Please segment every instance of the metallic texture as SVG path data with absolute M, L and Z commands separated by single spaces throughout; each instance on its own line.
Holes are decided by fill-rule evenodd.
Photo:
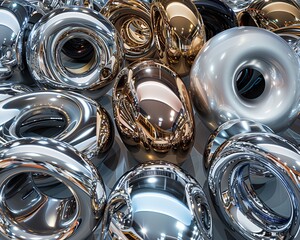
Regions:
M 206 40 L 205 29 L 202 18 L 193 2 L 190 0 L 154 0 L 151 4 L 151 19 L 156 46 L 158 50 L 160 59 L 176 71 L 179 75 L 183 76 L 188 75 L 192 64 L 196 56 Z
M 287 129 L 293 122 L 296 118 L 299 111 L 300 88 L 299 65 L 298 57 L 293 50 L 282 38 L 275 34 L 264 29 L 253 27 L 240 27 L 226 30 L 218 34 L 207 43 L 196 58 L 190 73 L 190 86 L 194 105 L 202 120 L 209 128 L 214 130 L 220 125 L 225 122 L 232 119 L 241 118 L 251 119 L 268 126 L 276 132 Z
M 71 240 L 86 239 L 98 225 L 102 217 L 106 200 L 106 196 L 102 180 L 95 167 L 70 145 L 51 139 L 41 139 L 23 138 L 8 143 L 0 148 L 0 220 L 0 229 L 1 239 L 37 239 L 58 240 L 67 239 Z M 33 174 L 28 173 L 36 173 L 49 175 L 60 181 L 62 186 L 66 189 L 61 196 L 52 194 L 42 189 L 38 188 L 32 178 Z
M 229 7 L 233 9 L 233 11 L 237 13 L 247 8 L 254 0 L 220 0 L 223 2 L 229 6 Z
M 64 6 L 79 6 L 93 9 L 98 12 L 103 8 L 107 1 L 108 0 L 65 0 L 64 2 Z
M 98 98 L 105 94 L 110 88 L 115 77 L 124 64 L 124 57 L 122 49 L 122 45 L 120 37 L 113 25 L 104 17 L 91 9 L 82 7 L 71 7 L 55 9 L 43 17 L 34 27 L 29 37 L 27 48 L 27 63 L 31 71 L 32 76 L 42 89 L 65 89 L 75 91 L 93 98 Z M 65 45 L 72 44 L 73 39 L 78 39 L 86 41 L 91 45 L 93 49 L 88 59 L 82 59 L 82 61 L 76 61 L 63 54 L 62 50 Z
M 298 2 L 294 0 L 270 0 L 266 1 L 264 0 L 254 0 L 248 7 L 248 8 L 241 12 L 237 15 L 238 21 L 240 26 L 254 26 L 271 30 L 291 25 L 299 23 L 300 15 L 300 6 Z
M 203 20 L 204 26 L 205 26 L 206 38 L 207 40 L 211 38 L 217 34 L 225 30 L 231 28 L 236 27 L 239 25 L 238 24 L 235 12 L 228 5 L 224 3 L 219 0 L 194 0 L 193 2 L 196 6 Z
M 206 197 L 201 187 L 191 176 L 184 172 L 178 167 L 172 164 L 161 162 L 151 162 L 139 165 L 122 176 L 110 194 L 103 219 L 103 226 L 102 239 L 107 240 L 109 235 L 113 239 L 121 239 L 125 240 L 134 239 L 142 239 L 146 240 L 161 239 L 212 239 L 212 222 L 211 211 Z
M 109 0 L 103 8 L 102 7 L 101 13 L 111 21 L 120 34 L 124 44 L 123 43 L 126 60 L 133 61 L 140 60 L 143 58 L 153 57 L 156 52 L 156 47 L 154 41 L 153 32 L 151 27 L 150 12 L 150 4 L 142 1 L 136 0 Z
M 53 10 L 54 9 L 59 8 L 63 6 L 65 1 L 63 0 L 27 0 L 30 4 L 35 6 L 41 9 L 46 13 L 47 13 Z
M 36 92 L 17 95 L 0 102 L 0 134 L 1 142 L 6 142 L 25 137 L 47 137 L 68 143 L 73 146 L 87 158 L 91 158 L 99 154 L 104 156 L 111 147 L 114 140 L 114 130 L 112 121 L 105 109 L 99 106 L 96 102 L 75 93 L 59 91 L 47 92 Z
M 160 62 L 152 60 L 137 62 L 123 69 L 118 76 L 113 91 L 113 107 L 115 122 L 120 135 L 127 148 L 139 162 L 144 162 L 156 160 L 165 160 L 176 164 L 180 164 L 187 159 L 188 155 L 194 144 L 195 125 L 191 100 L 187 90 L 183 82 L 175 72 Z
M 9 98 L 17 94 L 31 92 L 33 92 L 33 89 L 32 89 L 26 85 L 22 84 L 12 83 L 3 82 L 1 83 L 0 84 L 0 102 L 7 98 Z
M 11 77 L 15 69 L 23 70 L 26 66 L 25 53 L 25 45 L 26 39 L 34 24 L 44 13 L 39 9 L 32 5 L 28 2 L 23 0 L 1 0 L 0 3 L 0 79 L 7 79 Z
M 264 132 L 256 133 L 249 133 L 239 134 L 230 138 L 226 141 L 215 151 L 209 171 L 208 179 L 210 191 L 216 207 L 219 214 L 230 227 L 241 235 L 246 239 L 257 240 L 263 239 L 267 240 L 276 239 L 299 239 L 300 217 L 300 197 L 299 180 L 300 175 L 299 162 L 300 152 L 297 146 L 278 136 L 272 133 Z M 272 205 L 265 193 L 260 188 L 270 181 L 267 187 L 270 192 L 280 189 L 281 189 L 280 197 L 274 201 L 277 203 Z M 277 204 L 281 199 L 284 199 L 285 210 L 279 209 Z M 273 192 L 273 201 L 275 196 Z

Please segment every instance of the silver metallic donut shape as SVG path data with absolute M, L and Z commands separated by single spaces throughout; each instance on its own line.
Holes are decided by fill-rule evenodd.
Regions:
M 299 110 L 300 89 L 299 66 L 298 57 L 288 44 L 282 38 L 275 34 L 266 30 L 252 27 L 240 27 L 226 30 L 222 32 L 210 40 L 202 49 L 196 58 L 191 70 L 190 75 L 191 92 L 195 108 L 199 113 L 202 120 L 209 128 L 215 129 L 221 124 L 229 120 L 239 118 L 245 118 L 260 122 L 270 127 L 276 132 L 287 129 L 297 117 Z M 250 92 L 252 96 L 246 95 Z
M 299 180 L 300 172 L 299 163 L 300 151 L 296 146 L 279 136 L 271 132 L 267 127 L 257 123 L 257 125 L 252 121 L 242 120 L 241 122 L 235 121 L 230 121 L 220 126 L 215 133 L 217 149 L 212 149 L 209 145 L 207 150 L 212 153 L 209 168 L 208 182 L 212 197 L 219 214 L 230 227 L 247 239 L 255 240 L 266 239 L 299 239 L 299 233 L 300 221 L 299 217 L 300 211 L 300 197 Z M 285 215 L 275 210 L 267 203 L 263 200 L 257 192 L 252 182 L 255 176 L 264 178 L 266 182 L 275 178 L 282 186 L 287 197 L 287 201 L 290 209 Z M 227 135 L 227 139 L 221 144 L 219 144 L 221 134 L 225 140 L 227 132 L 237 132 L 235 136 Z M 276 184 L 270 185 L 267 186 L 276 188 Z
M 212 239 L 212 220 L 210 208 L 208 204 L 207 199 L 200 185 L 189 175 L 182 170 L 178 166 L 164 162 L 158 161 L 141 164 L 123 175 L 112 190 L 107 203 L 103 220 L 102 237 L 103 240 L 109 239 L 108 235 L 114 239 L 143 239 L 147 240 L 158 239 Z
M 106 199 L 106 195 L 102 181 L 95 167 L 70 145 L 52 139 L 41 139 L 24 138 L 9 142 L 0 148 L 0 229 L 1 239 L 22 239 L 26 240 L 41 239 L 53 240 L 64 239 L 76 240 L 81 239 L 86 239 L 98 225 L 102 217 Z M 49 195 L 37 188 L 31 178 L 31 172 L 36 172 L 49 175 L 60 181 L 70 190 L 71 196 L 65 197 Z
M 28 40 L 26 53 L 27 63 L 33 77 L 41 89 L 66 89 L 79 92 L 84 95 L 94 98 L 98 98 L 106 93 L 109 89 L 116 75 L 123 66 L 124 60 L 124 56 L 120 37 L 113 25 L 104 17 L 91 9 L 82 7 L 66 7 L 53 10 L 42 18 L 33 28 Z M 62 54 L 62 50 L 65 45 L 70 44 L 72 39 L 79 39 L 87 41 L 93 48 L 90 59 L 82 64 L 71 64 L 73 61 Z
M 101 158 L 101 154 L 105 155 L 112 145 L 114 137 L 114 130 L 112 121 L 105 109 L 100 106 L 94 101 L 79 94 L 75 93 L 59 91 L 48 91 L 46 92 L 36 92 L 20 94 L 0 102 L 0 138 L 5 142 L 24 137 L 50 137 L 59 141 L 66 142 L 73 146 L 87 158 L 92 158 L 98 154 Z

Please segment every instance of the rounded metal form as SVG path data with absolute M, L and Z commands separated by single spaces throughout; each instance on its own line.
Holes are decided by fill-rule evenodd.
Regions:
M 65 89 L 75 91 L 93 98 L 98 98 L 108 91 L 116 75 L 123 66 L 124 59 L 121 40 L 119 35 L 114 27 L 105 17 L 89 8 L 79 7 L 71 7 L 55 9 L 43 17 L 34 27 L 29 37 L 27 48 L 27 63 L 31 71 L 33 77 L 42 89 Z M 87 52 L 90 53 L 83 59 L 73 59 L 63 54 L 63 49 L 74 42 L 77 43 L 84 40 L 92 50 Z
M 6 142 L 25 137 L 47 137 L 68 143 L 73 146 L 87 158 L 91 158 L 99 154 L 100 157 L 105 155 L 111 147 L 114 139 L 114 133 L 113 124 L 106 110 L 93 101 L 78 94 L 59 91 L 47 92 L 35 92 L 17 95 L 0 102 L 0 137 Z
M 203 21 L 205 28 L 206 34 L 206 38 L 207 40 L 211 38 L 217 34 L 225 30 L 231 28 L 236 27 L 239 25 L 238 24 L 235 12 L 228 5 L 224 3 L 219 0 L 194 0 L 193 2 L 196 6 L 203 20 Z
M 196 56 L 206 40 L 205 29 L 202 18 L 193 2 L 190 0 L 156 0 L 151 3 L 151 13 L 150 13 L 153 31 L 156 44 L 159 54 L 159 58 L 165 63 L 171 66 L 179 75 L 183 76 L 188 75 L 192 64 Z
M 20 0 L 1 0 L 0 3 L 0 71 L 0 79 L 6 79 L 11 77 L 15 69 L 23 70 L 25 67 L 25 45 L 26 39 L 34 23 L 43 15 L 42 11 L 33 5 L 26 1 Z
M 299 239 L 300 215 L 299 162 L 300 152 L 298 148 L 286 140 L 272 133 L 246 133 L 232 137 L 227 141 L 215 152 L 209 172 L 208 180 L 212 198 L 213 198 L 219 214 L 230 227 L 247 239 L 255 240 L 264 239 L 268 240 L 275 239 Z M 263 178 L 270 183 L 264 186 L 261 178 Z M 272 178 L 266 178 L 265 172 L 272 176 Z M 272 197 L 269 194 L 273 192 Z
M 245 10 L 241 12 L 237 15 L 238 21 L 240 26 L 253 26 L 267 29 L 271 30 L 299 23 L 300 15 L 300 6 L 298 2 L 294 0 L 267 0 L 269 1 L 261 0 L 254 0 Z
M 220 125 L 225 122 L 232 119 L 243 118 L 250 119 L 268 126 L 276 132 L 287 129 L 297 117 L 299 107 L 299 99 L 300 95 L 299 88 L 300 81 L 299 74 L 299 64 L 298 57 L 290 46 L 281 37 L 267 30 L 253 27 L 241 27 L 226 30 L 211 39 L 203 48 L 197 57 L 191 70 L 190 77 L 190 83 L 192 96 L 195 107 L 198 111 L 203 122 L 210 128 L 214 130 Z
M 103 184 L 101 178 L 96 169 L 90 162 L 83 157 L 73 148 L 67 144 L 53 140 L 40 138 L 41 139 L 23 138 L 8 143 L 0 148 L 0 195 L 1 199 L 0 206 L 1 226 L 0 231 L 1 239 L 46 239 L 50 240 L 67 239 L 73 240 L 86 239 L 97 226 L 102 217 L 106 200 L 106 196 Z M 61 195 L 53 193 L 51 195 L 46 191 L 37 187 L 32 179 L 32 173 L 46 174 L 55 178 L 59 181 L 66 187 L 66 191 Z
M 189 175 L 176 166 L 168 163 L 160 162 L 153 162 L 140 165 L 123 175 L 112 190 L 105 211 L 103 223 L 102 239 L 107 239 L 108 235 L 114 239 L 143 239 L 147 240 L 158 239 L 212 239 L 212 222 L 211 211 L 206 197 L 200 185 Z
M 189 153 L 193 146 L 194 142 L 195 126 L 192 105 L 188 92 L 183 82 L 177 74 L 162 63 L 152 60 L 134 63 L 121 71 L 117 78 L 113 91 L 113 108 L 116 125 L 122 139 L 128 149 L 138 161 L 143 162 L 158 160 L 163 160 L 175 163 L 180 164 L 187 159 Z
M 220 0 L 223 2 L 231 8 L 233 9 L 233 11 L 237 13 L 247 8 L 254 0 Z
M 111 21 L 115 27 L 119 32 L 123 41 L 125 56 L 126 60 L 132 61 L 141 60 L 142 58 L 153 57 L 156 51 L 153 34 L 151 26 L 150 13 L 150 4 L 142 1 L 134 0 L 109 0 L 103 8 L 102 7 L 101 13 Z
M 26 85 L 21 84 L 9 83 L 3 82 L 5 83 L 0 83 L 0 102 L 15 95 L 23 93 L 32 92 L 33 92 L 33 89 L 32 89 Z

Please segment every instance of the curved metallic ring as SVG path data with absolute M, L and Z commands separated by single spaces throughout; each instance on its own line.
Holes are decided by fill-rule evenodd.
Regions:
M 226 30 L 220 33 L 206 44 L 199 53 L 192 67 L 190 74 L 190 82 L 192 96 L 195 108 L 199 113 L 201 119 L 210 129 L 215 129 L 220 125 L 225 122 L 232 119 L 241 118 L 252 119 L 268 126 L 273 130 L 277 132 L 287 129 L 297 117 L 299 111 L 300 87 L 300 80 L 299 61 L 296 54 L 286 41 L 277 35 L 267 30 L 253 27 L 240 27 Z
M 41 139 L 23 138 L 6 144 L 0 148 L 0 213 L 1 225 L 0 229 L 1 239 L 46 239 L 50 240 L 67 239 L 73 240 L 86 239 L 97 226 L 102 217 L 106 199 L 105 190 L 101 178 L 98 174 L 96 169 L 89 161 L 84 158 L 73 148 L 67 144 L 53 140 L 40 138 Z M 57 193 L 38 188 L 32 179 L 32 172 L 49 175 L 60 181 L 65 187 L 65 192 Z
M 31 71 L 32 76 L 40 87 L 44 89 L 66 89 L 79 92 L 84 95 L 94 98 L 98 98 L 109 90 L 116 75 L 123 66 L 124 62 L 124 56 L 120 37 L 113 25 L 104 17 L 99 13 L 88 8 L 80 7 L 66 7 L 53 10 L 42 18 L 34 27 L 29 37 L 27 45 L 27 64 Z M 77 49 L 85 57 L 72 58 L 72 55 L 64 54 L 63 49 Z M 74 42 L 75 46 L 70 48 L 67 47 Z M 87 51 L 83 48 L 87 46 Z
M 264 239 L 298 239 L 299 235 L 300 219 L 299 220 L 300 208 L 300 193 L 299 184 L 300 168 L 298 162 L 300 155 L 300 151 L 296 146 L 284 139 L 270 132 L 266 132 L 261 128 L 262 132 L 246 133 L 239 134 L 230 138 L 223 143 L 214 153 L 208 176 L 210 189 L 219 214 L 230 227 L 247 239 L 255 240 Z
M 206 197 L 200 185 L 189 175 L 183 171 L 177 166 L 163 162 L 150 162 L 145 164 L 141 164 L 122 176 L 110 194 L 108 202 L 106 206 L 103 222 L 102 233 L 102 239 L 108 239 L 108 234 L 114 239 L 143 239 L 147 240 L 154 239 L 212 239 L 212 220 L 211 211 Z
M 113 123 L 105 109 L 99 106 L 96 102 L 85 97 L 79 94 L 60 91 L 50 91 L 48 92 L 36 92 L 17 95 L 0 102 L 1 121 L 0 124 L 0 136 L 5 142 L 24 137 L 34 137 L 39 136 L 53 138 L 59 141 L 63 141 L 73 146 L 87 158 L 91 158 L 98 154 L 106 154 L 112 145 L 114 138 L 114 134 Z

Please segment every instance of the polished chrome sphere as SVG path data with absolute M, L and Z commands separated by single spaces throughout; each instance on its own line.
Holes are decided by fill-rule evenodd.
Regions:
M 42 89 L 63 89 L 75 91 L 93 98 L 99 98 L 109 90 L 113 82 L 115 77 L 124 64 L 124 58 L 122 48 L 122 42 L 119 35 L 114 27 L 105 17 L 89 8 L 79 7 L 71 7 L 55 9 L 43 17 L 34 27 L 30 34 L 27 46 L 27 64 L 31 71 L 31 75 Z M 70 55 L 63 53 L 68 51 L 68 45 L 75 43 L 74 50 L 82 40 L 92 49 L 87 51 L 87 56 L 82 59 L 72 59 Z
M 146 240 L 161 239 L 212 239 L 212 222 L 211 211 L 204 193 L 199 184 L 189 175 L 173 164 L 162 162 L 153 162 L 142 164 L 136 167 L 122 176 L 113 189 L 109 197 L 104 216 L 103 223 L 102 239 L 108 239 L 108 235 L 113 239 L 121 239 L 125 240 L 134 239 L 142 239 Z
M 154 0 L 151 4 L 151 19 L 154 36 L 159 54 L 159 58 L 165 63 L 171 66 L 179 75 L 183 76 L 188 75 L 192 64 L 197 54 L 202 47 L 206 40 L 205 29 L 202 18 L 193 2 L 190 0 Z
M 273 129 L 276 132 L 287 129 L 297 117 L 299 110 L 300 88 L 299 61 L 297 56 L 293 50 L 281 37 L 267 30 L 253 27 L 241 27 L 226 30 L 220 33 L 209 41 L 202 49 L 195 60 L 190 75 L 190 83 L 192 96 L 195 107 L 204 123 L 211 129 L 215 129 L 220 125 L 225 122 L 232 119 L 241 118 L 251 119 L 266 125 Z
M 105 190 L 101 178 L 93 164 L 80 155 L 81 154 L 68 144 L 44 138 L 36 139 L 28 138 L 24 138 L 9 142 L 0 148 L 0 212 L 1 226 L 0 231 L 1 239 L 39 239 L 58 240 L 67 239 L 72 240 L 85 239 L 95 230 L 103 216 L 103 212 L 106 200 Z M 51 191 L 37 187 L 33 179 L 33 173 L 46 174 L 51 176 L 61 182 L 61 185 L 65 187 L 65 191 L 60 195 L 53 190 Z
M 195 127 L 192 105 L 188 92 L 183 82 L 175 72 L 163 64 L 153 60 L 146 60 L 148 61 L 137 62 L 123 69 L 118 76 L 113 91 L 113 107 L 115 122 L 120 135 L 127 148 L 138 161 L 143 162 L 158 160 L 163 160 L 179 164 L 186 160 L 189 153 L 193 146 L 194 141 Z

